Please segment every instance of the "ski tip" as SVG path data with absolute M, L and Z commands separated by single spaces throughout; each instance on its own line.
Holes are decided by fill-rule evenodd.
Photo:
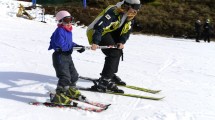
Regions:
M 106 104 L 106 105 L 102 107 L 101 106 L 102 110 L 107 110 L 111 104 Z
M 112 104 L 107 104 L 106 107 L 107 108 Z
M 156 93 L 158 93 L 162 91 L 163 90 L 156 90 Z
M 161 97 L 161 99 L 164 99 L 166 97 Z
M 159 97 L 161 98 L 157 98 L 153 100 L 159 100 L 157 101 L 162 100 L 166 97 Z
M 153 91 L 151 91 L 148 93 L 156 94 L 160 93 L 162 90 L 157 90 Z
M 109 104 L 104 108 L 102 109 L 107 110 L 111 104 Z

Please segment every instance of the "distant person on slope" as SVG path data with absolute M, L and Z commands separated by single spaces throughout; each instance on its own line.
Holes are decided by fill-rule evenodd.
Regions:
M 58 22 L 58 26 L 54 32 L 51 37 L 50 45 L 48 49 L 49 50 L 54 49 L 54 52 L 52 56 L 53 63 L 54 69 L 55 67 L 56 74 L 59 79 L 56 90 L 56 93 L 51 102 L 58 104 L 69 104 L 71 103 L 70 98 L 80 99 L 83 97 L 80 92 L 75 88 L 79 75 L 77 72 L 72 59 L 71 55 L 73 51 L 73 47 L 81 47 L 83 48 L 77 51 L 81 53 L 85 51 L 84 47 L 73 42 L 72 33 L 72 17 L 69 12 L 65 11 L 59 11 L 56 15 L 56 19 Z
M 98 46 L 98 45 L 105 46 L 117 46 L 117 48 L 103 49 L 102 48 L 102 52 L 106 55 L 103 69 L 100 75 L 98 86 L 96 89 L 100 91 L 105 92 L 108 90 L 110 91 L 119 92 L 123 93 L 124 91 L 117 88 L 116 84 L 125 85 L 127 84 L 119 78 L 115 73 L 117 73 L 119 64 L 120 58 L 123 54 L 123 51 L 124 45 L 129 38 L 134 22 L 134 20 L 133 20 L 141 6 L 140 0 L 125 0 L 121 2 L 119 2 L 115 5 L 111 5 L 109 6 L 100 13 L 97 17 L 89 26 L 87 30 L 87 34 L 89 42 L 92 46 L 92 50 L 96 50 Z
M 201 33 L 201 26 L 202 28 L 201 21 L 200 20 L 196 20 L 195 25 L 196 38 L 196 42 L 200 42 L 199 39 L 200 41 Z
M 36 8 L 36 0 L 32 0 L 32 7 L 35 8 Z
M 213 32 L 212 33 L 213 29 L 211 25 L 210 20 L 211 19 L 207 19 L 203 27 L 204 41 L 204 42 L 208 42 L 209 43 L 210 42 L 210 38 Z

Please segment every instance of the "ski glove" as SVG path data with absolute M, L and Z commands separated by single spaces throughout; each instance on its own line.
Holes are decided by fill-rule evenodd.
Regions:
M 74 47 L 83 47 L 79 50 L 76 50 L 80 53 L 81 53 L 85 51 L 85 47 L 81 45 L 77 45 Z

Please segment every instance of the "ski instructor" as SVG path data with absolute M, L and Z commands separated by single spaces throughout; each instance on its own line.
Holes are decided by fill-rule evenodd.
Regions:
M 117 84 L 122 85 L 126 85 L 126 83 L 119 78 L 115 73 L 117 73 L 119 64 L 120 58 L 123 54 L 123 51 L 124 45 L 129 38 L 134 22 L 134 18 L 139 10 L 141 6 L 140 0 L 125 0 L 121 2 L 119 2 L 115 5 L 111 5 L 109 6 L 101 12 L 93 22 L 88 26 L 87 33 L 88 40 L 91 45 L 91 50 L 96 50 L 98 46 L 117 46 L 117 48 L 103 49 L 102 50 L 106 57 L 105 56 L 105 61 L 103 69 L 101 73 L 97 87 L 95 89 L 102 92 L 111 91 L 113 92 L 124 93 L 124 91 L 119 89 L 116 85 Z

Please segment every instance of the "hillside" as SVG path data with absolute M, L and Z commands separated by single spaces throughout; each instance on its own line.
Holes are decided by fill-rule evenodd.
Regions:
M 214 8 L 215 2 L 211 0 L 200 1 L 198 0 L 146 0 L 143 2 L 143 6 L 139 12 L 136 18 L 136 22 L 134 31 L 145 34 L 153 34 L 167 36 L 191 38 L 195 37 L 194 28 L 194 24 L 197 19 L 200 19 L 204 23 L 206 19 L 210 19 L 214 25 L 215 17 L 215 6 Z M 68 2 L 60 4 L 60 3 L 52 5 L 51 2 L 48 4 L 44 4 L 49 14 L 53 14 L 57 11 L 63 9 L 70 11 L 77 21 L 80 21 L 80 23 L 85 25 L 89 25 L 102 9 L 106 7 L 110 4 L 114 4 L 119 0 L 111 1 L 101 0 L 97 0 L 93 1 L 89 0 L 87 9 L 83 9 L 82 3 L 73 0 L 73 2 Z M 215 28 L 214 31 L 215 34 Z

